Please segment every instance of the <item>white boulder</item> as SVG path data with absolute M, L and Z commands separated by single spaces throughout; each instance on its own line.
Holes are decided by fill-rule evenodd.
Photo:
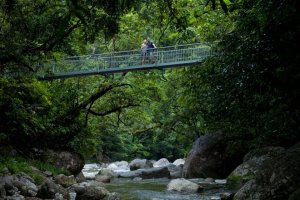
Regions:
M 195 183 L 190 181 L 183 178 L 178 178 L 180 179 L 174 179 L 169 183 L 167 187 L 167 191 L 172 192 L 189 193 L 196 193 L 202 189 L 199 185 Z

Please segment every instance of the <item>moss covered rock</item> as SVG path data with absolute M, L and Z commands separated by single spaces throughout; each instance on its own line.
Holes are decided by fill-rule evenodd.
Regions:
M 300 186 L 300 143 L 299 143 L 289 149 L 285 150 L 281 148 L 269 148 L 269 150 L 263 149 L 261 150 L 265 152 L 265 154 L 252 154 L 255 155 L 260 155 L 258 156 L 254 156 L 241 165 L 231 174 L 231 178 L 233 179 L 240 176 L 245 177 L 252 173 L 254 175 L 248 177 L 248 181 L 238 190 L 234 197 L 234 200 L 279 200 L 291 198 L 297 198 L 297 192 L 295 192 Z

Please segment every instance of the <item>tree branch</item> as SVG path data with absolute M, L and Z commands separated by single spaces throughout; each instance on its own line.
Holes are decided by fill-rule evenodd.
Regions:
M 95 101 L 93 101 L 92 103 L 91 101 L 90 107 L 89 105 L 88 112 L 86 113 L 85 120 L 84 127 L 87 127 L 88 120 L 88 116 L 91 109 Z
M 69 118 L 75 116 L 79 114 L 81 110 L 85 109 L 89 104 L 92 104 L 97 100 L 113 89 L 115 88 L 127 86 L 131 86 L 128 84 L 111 84 L 109 85 L 103 86 L 99 88 L 97 92 L 93 94 L 86 100 L 81 103 L 75 107 L 71 108 L 63 117 L 64 118 Z M 89 111 L 91 109 L 91 105 L 90 107 Z
M 119 112 L 117 111 L 121 112 L 122 110 L 122 109 L 131 107 L 140 106 L 137 104 L 132 104 L 130 103 L 126 105 L 122 105 L 111 109 L 107 111 L 101 113 L 93 111 L 94 110 L 89 110 L 88 112 L 96 116 L 104 116 L 108 115 L 112 113 Z

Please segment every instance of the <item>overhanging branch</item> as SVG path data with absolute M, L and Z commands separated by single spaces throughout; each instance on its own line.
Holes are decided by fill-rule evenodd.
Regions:
M 101 86 L 96 93 L 92 94 L 89 98 L 79 104 L 75 107 L 71 108 L 63 117 L 63 119 L 71 119 L 75 116 L 79 115 L 80 111 L 86 109 L 86 107 L 93 103 L 97 100 L 103 96 L 107 93 L 115 88 L 127 86 L 131 86 L 128 84 L 111 84 L 109 85 Z M 91 110 L 92 106 L 89 107 L 88 111 Z M 58 120 L 60 120 L 59 118 Z
M 112 113 L 119 112 L 123 111 L 121 110 L 123 109 L 131 107 L 140 106 L 137 104 L 128 104 L 120 106 L 119 106 L 106 111 L 101 113 L 102 112 L 96 112 L 92 110 L 87 111 L 89 112 L 89 113 L 94 115 L 97 116 L 104 116 L 108 115 Z

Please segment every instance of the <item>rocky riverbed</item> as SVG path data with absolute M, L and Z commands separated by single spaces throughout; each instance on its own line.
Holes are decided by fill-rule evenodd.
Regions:
M 280 147 L 267 147 L 250 151 L 244 158 L 243 163 L 236 168 L 226 179 L 198 178 L 195 179 L 183 178 L 185 163 L 181 160 L 171 163 L 165 158 L 155 161 L 143 159 L 135 159 L 130 162 L 122 161 L 106 164 L 82 164 L 83 160 L 75 154 L 64 152 L 56 153 L 52 154 L 54 159 L 56 165 L 75 173 L 75 175 L 67 176 L 62 174 L 55 175 L 48 171 L 43 171 L 31 166 L 31 171 L 35 171 L 35 177 L 24 173 L 13 173 L 7 169 L 2 169 L 0 175 L 0 200 L 37 200 L 41 199 L 70 200 L 96 200 L 101 199 L 105 200 L 134 199 L 157 200 L 196 199 L 209 200 L 226 199 L 243 200 L 298 199 L 300 193 L 299 186 L 300 169 L 299 167 L 300 143 L 297 144 L 287 149 Z M 204 155 L 200 153 L 194 155 L 194 160 L 198 159 L 203 162 Z M 232 185 L 238 186 L 233 190 L 228 187 L 228 182 Z M 199 172 L 207 172 L 207 166 Z M 190 166 L 194 162 L 188 162 Z M 207 163 L 209 159 L 204 159 Z
M 171 163 L 165 158 L 155 162 L 153 160 L 152 162 L 145 159 L 135 159 L 129 163 L 125 161 L 114 162 L 114 163 L 100 165 L 95 163 L 85 165 L 83 171 L 84 176 L 91 181 L 95 181 L 104 182 L 107 189 L 112 192 L 117 192 L 123 200 L 172 200 L 183 200 L 187 199 L 192 200 L 217 200 L 225 196 L 232 196 L 231 190 L 227 187 L 226 180 L 222 179 L 203 178 L 191 179 L 182 179 L 182 169 L 184 162 L 183 158 Z
M 183 160 L 178 160 L 172 164 L 166 159 L 162 159 L 156 162 L 145 160 L 147 159 L 135 159 L 130 163 L 122 161 L 102 165 L 95 163 L 85 164 L 81 172 L 76 175 L 67 176 L 62 174 L 58 175 L 54 175 L 48 171 L 41 171 L 31 166 L 31 169 L 42 178 L 38 182 L 28 175 L 24 173 L 11 174 L 9 170 L 3 171 L 0 175 L 0 200 L 36 200 L 43 199 L 66 200 L 96 200 L 100 199 L 109 200 L 117 200 L 121 199 L 126 200 L 143 199 L 148 200 L 170 199 L 174 200 L 185 199 L 201 199 L 205 200 L 220 199 L 220 195 L 229 192 L 226 186 L 226 180 L 202 179 L 192 179 L 188 180 L 181 178 L 183 162 Z

